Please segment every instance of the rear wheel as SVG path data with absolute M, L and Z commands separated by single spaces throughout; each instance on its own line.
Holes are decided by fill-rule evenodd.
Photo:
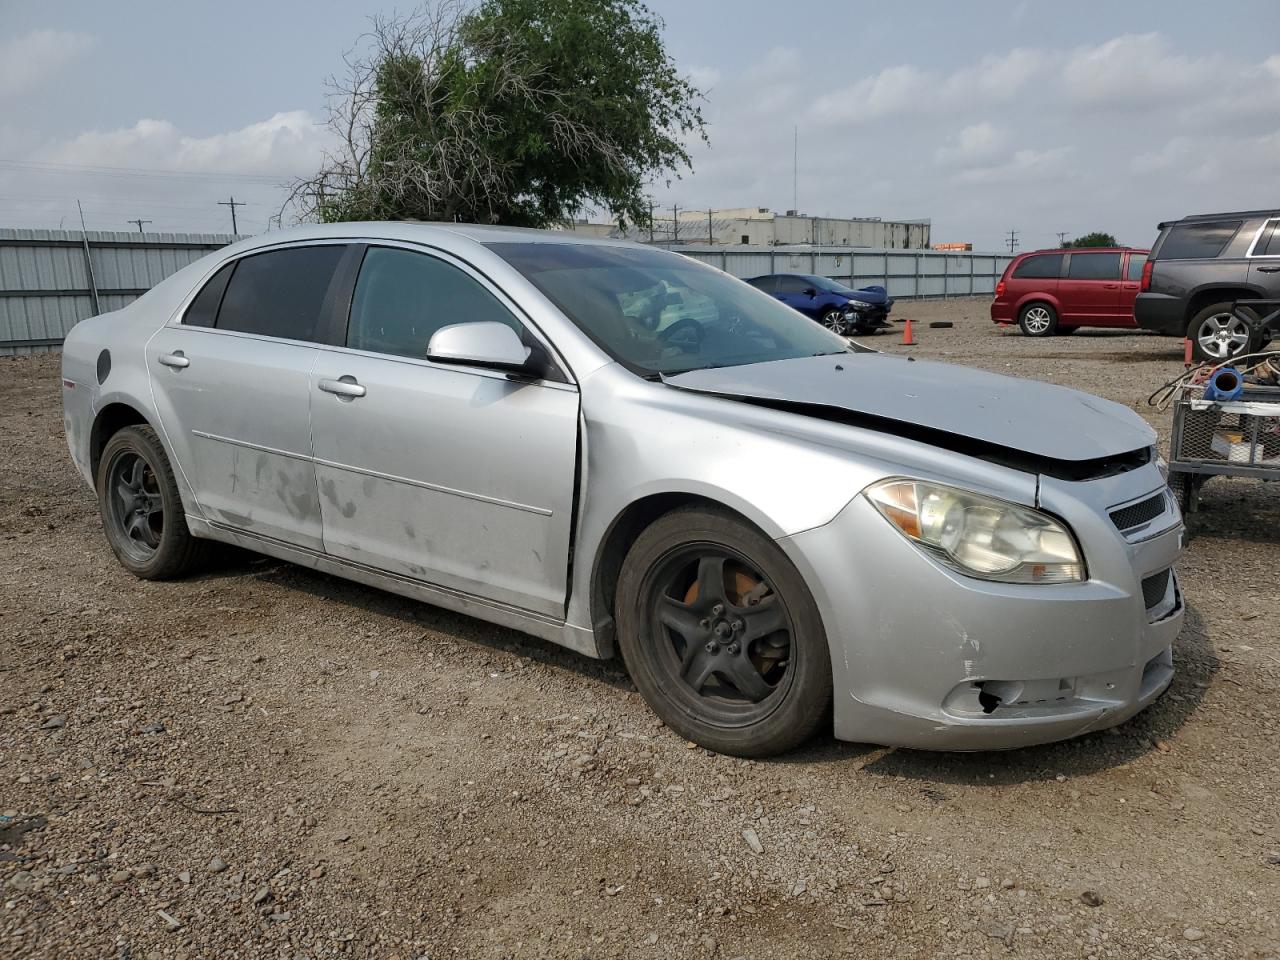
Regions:
M 1027 305 L 1021 310 L 1018 323 L 1020 328 L 1024 334 L 1030 337 L 1044 337 L 1054 335 L 1058 325 L 1058 318 L 1055 310 L 1048 303 L 1036 302 Z
M 1257 350 L 1261 340 L 1250 321 L 1256 321 L 1257 316 L 1250 308 L 1238 307 L 1234 311 L 1232 302 L 1222 302 L 1207 306 L 1193 317 L 1188 326 L 1187 337 L 1192 341 L 1194 360 L 1220 363 Z
M 802 578 L 777 545 L 747 524 L 717 511 L 690 508 L 675 511 L 657 520 L 641 534 L 627 556 L 619 582 L 617 608 L 620 648 L 635 685 L 658 716 L 678 734 L 711 750 L 744 757 L 768 756 L 793 748 L 810 737 L 829 717 L 833 683 L 827 642 L 817 608 Z
M 107 540 L 122 565 L 141 579 L 171 579 L 191 573 L 204 559 L 208 549 L 206 541 L 197 540 L 190 534 L 172 469 L 156 434 L 149 426 L 128 426 L 113 435 L 104 448 L 97 475 L 97 495 Z

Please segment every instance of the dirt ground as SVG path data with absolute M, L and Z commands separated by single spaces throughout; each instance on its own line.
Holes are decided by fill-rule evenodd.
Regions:
M 1280 487 L 1227 479 L 1208 485 L 1181 574 L 1190 613 L 1176 650 L 1178 676 L 1166 697 L 1120 729 L 1052 746 L 995 754 L 932 754 L 820 740 L 778 761 L 746 763 L 690 747 L 656 722 L 617 663 L 599 663 L 521 635 L 283 563 L 237 554 L 196 580 L 140 583 L 120 569 L 103 540 L 92 494 L 73 471 L 62 439 L 56 355 L 0 360 L 0 957 L 617 958 L 946 957 L 1278 958 L 1280 949 Z M 1169 416 L 1146 407 L 1145 395 L 1181 369 L 1180 343 L 1134 332 L 1035 341 L 997 331 L 982 300 L 903 304 L 920 344 L 908 349 L 881 335 L 870 344 L 1079 387 L 1128 404 L 1166 432 Z

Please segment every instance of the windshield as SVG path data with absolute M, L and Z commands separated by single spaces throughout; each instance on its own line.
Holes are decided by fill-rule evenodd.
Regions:
M 818 276 L 812 276 L 805 278 L 812 282 L 815 287 L 821 290 L 843 294 L 851 294 L 856 291 L 847 286 L 829 278 Z
M 580 328 L 616 360 L 642 375 L 673 374 L 692 370 L 848 352 L 847 342 L 800 314 L 740 280 L 678 254 L 658 250 L 573 243 L 492 243 L 489 247 L 533 283 Z

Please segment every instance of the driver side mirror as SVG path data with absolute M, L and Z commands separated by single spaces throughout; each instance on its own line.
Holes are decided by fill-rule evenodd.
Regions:
M 809 287 L 804 290 L 805 295 L 811 298 L 816 297 L 816 291 L 814 287 Z
M 440 328 L 431 337 L 427 348 L 426 359 L 439 363 L 482 367 L 530 375 L 535 374 L 530 361 L 531 349 L 522 343 L 518 334 L 509 326 L 496 322 L 473 322 L 448 325 Z

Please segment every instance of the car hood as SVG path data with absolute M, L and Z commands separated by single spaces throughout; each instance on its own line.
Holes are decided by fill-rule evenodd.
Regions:
M 940 437 L 960 438 L 1053 461 L 1096 461 L 1151 447 L 1157 435 L 1137 414 L 1122 405 L 1076 390 L 1036 381 L 993 374 L 972 368 L 866 352 L 813 357 L 693 371 L 663 378 L 669 386 L 821 416 L 837 410 L 865 419 L 865 425 L 935 442 Z
M 856 299 L 874 305 L 879 305 L 891 302 L 884 287 L 876 286 L 871 286 L 857 289 L 851 292 L 842 292 L 838 294 L 846 299 Z

